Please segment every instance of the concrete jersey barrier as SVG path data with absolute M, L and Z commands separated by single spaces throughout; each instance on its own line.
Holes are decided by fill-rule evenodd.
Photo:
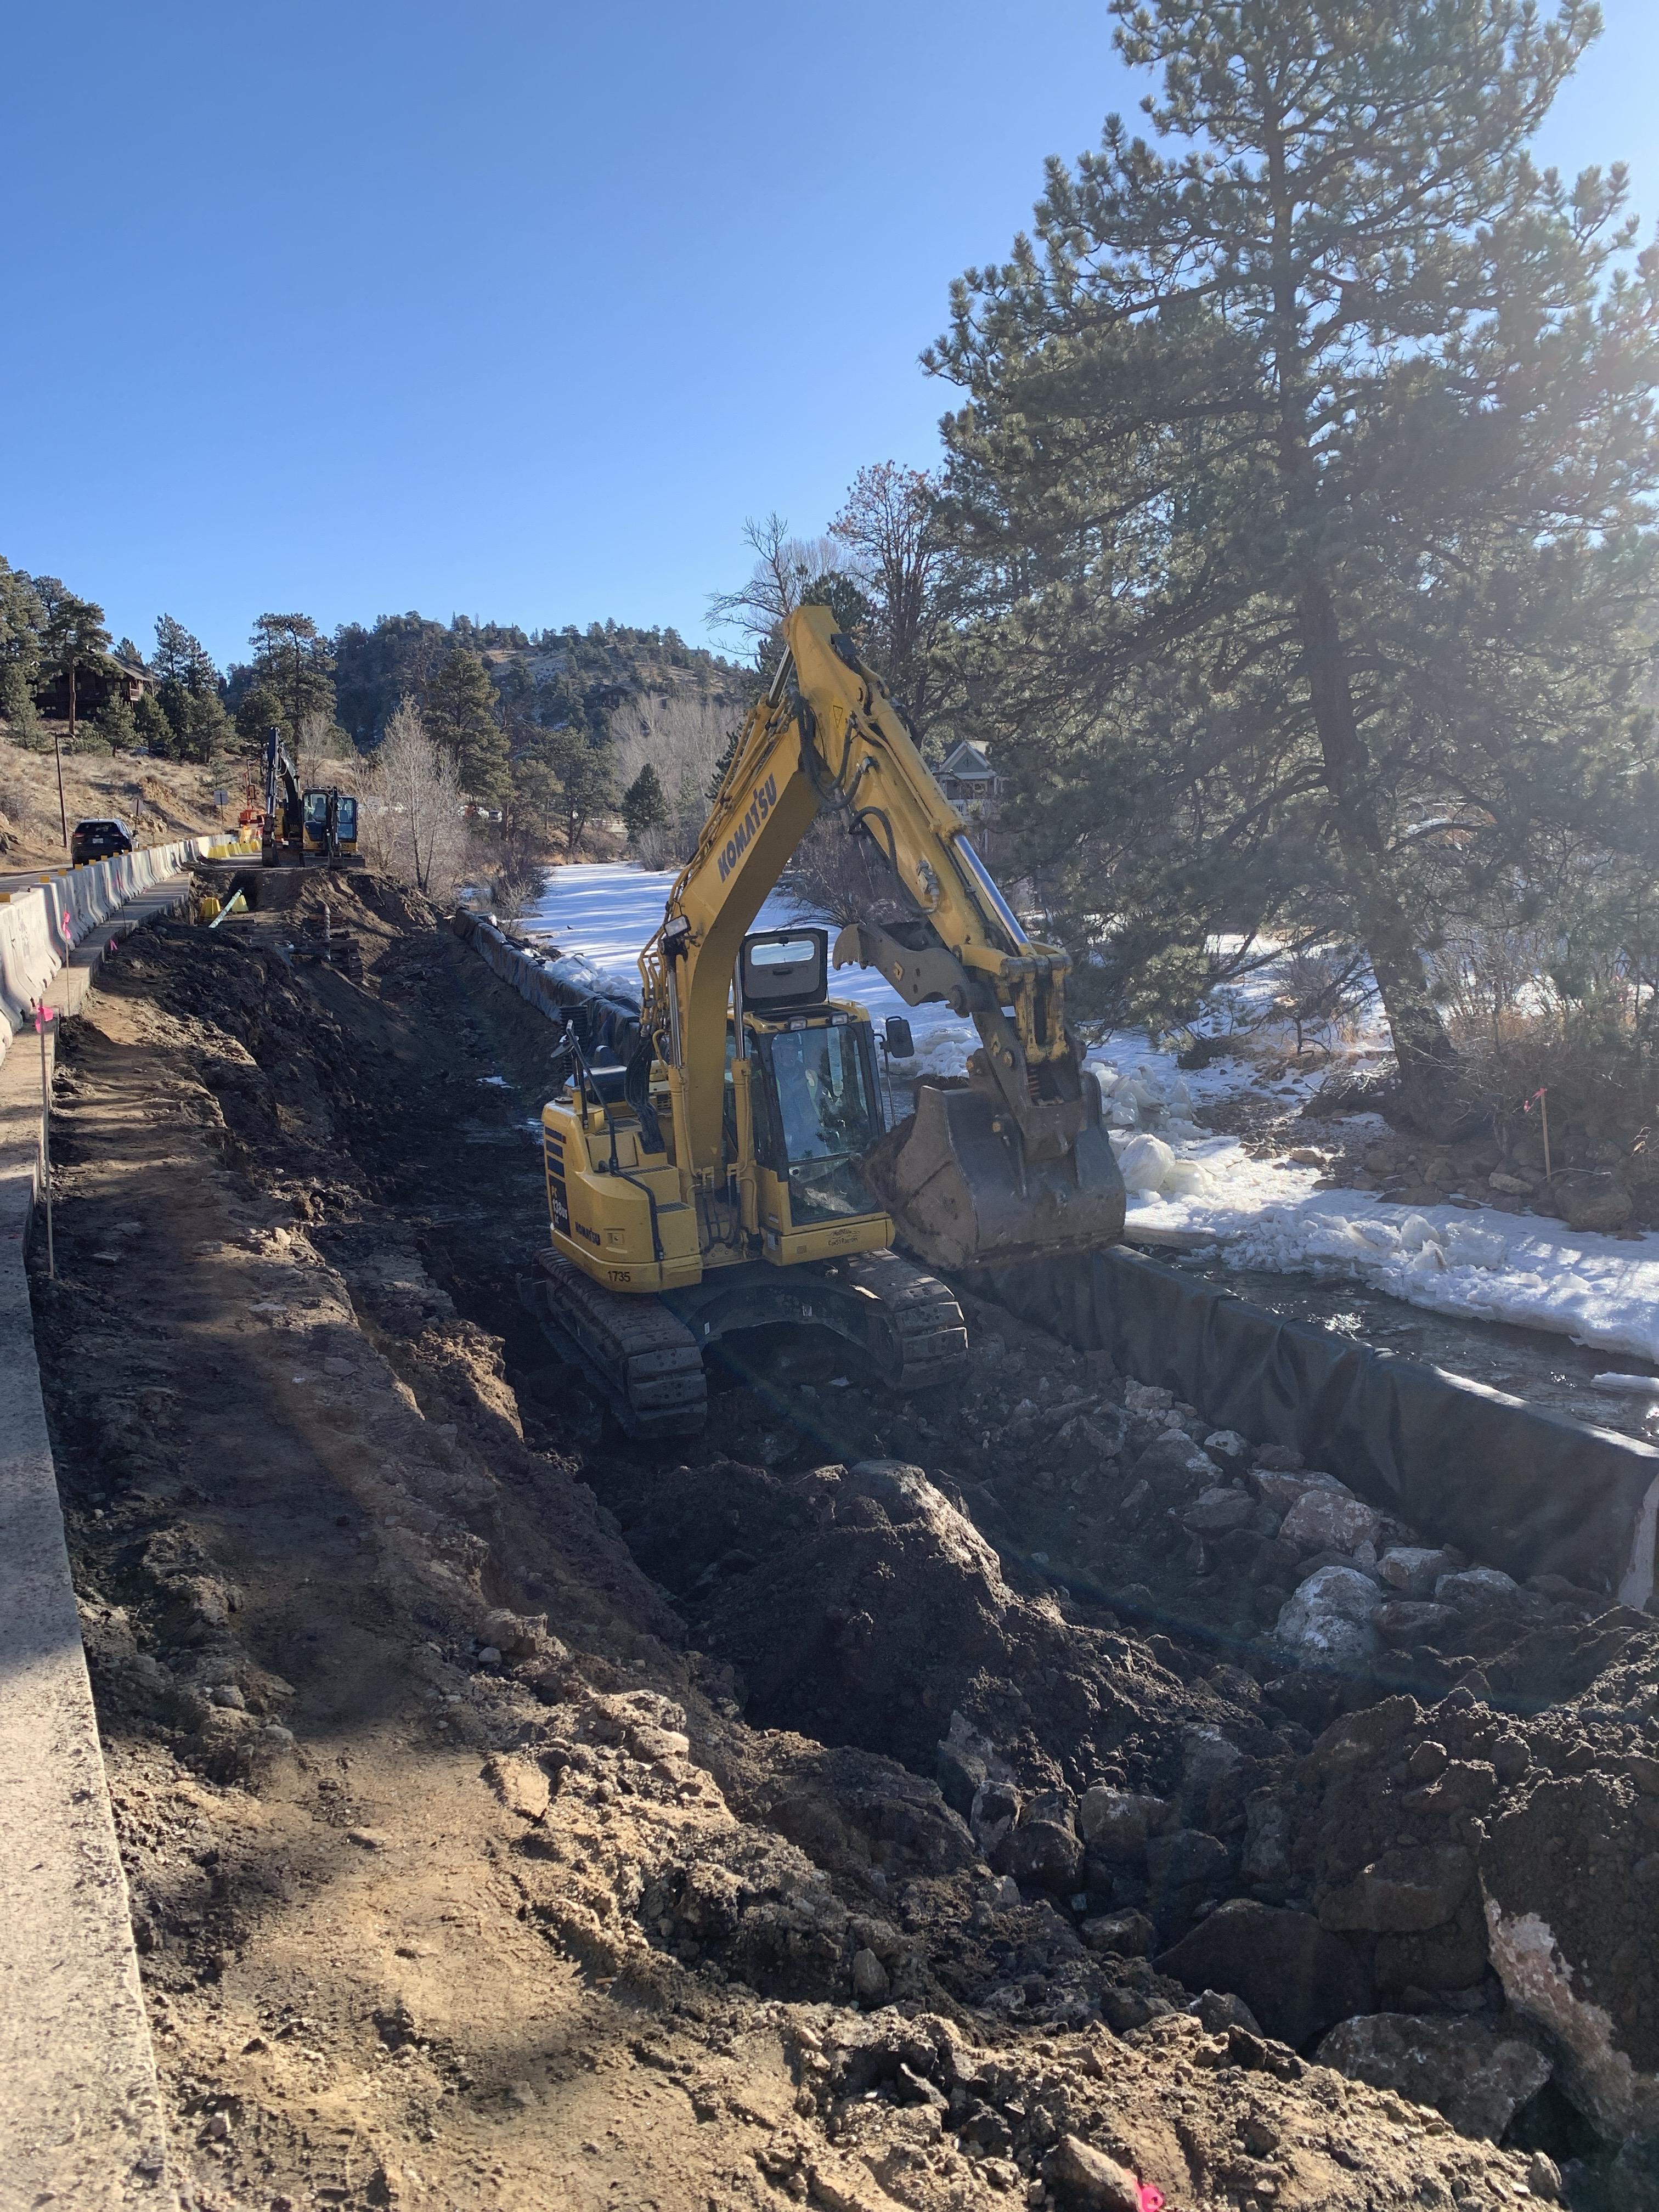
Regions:
M 229 842 L 222 837 L 196 837 L 149 847 L 61 872 L 40 885 L 14 894 L 0 908 L 0 1059 L 56 974 L 88 936 L 126 902 L 181 872 L 198 860 L 228 851 Z

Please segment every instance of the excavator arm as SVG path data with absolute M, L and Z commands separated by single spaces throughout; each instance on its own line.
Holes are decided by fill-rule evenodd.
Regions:
M 299 842 L 302 837 L 301 804 L 295 768 L 283 744 L 279 728 L 273 725 L 268 731 L 264 747 L 264 803 L 263 857 L 269 862 L 284 848 Z
M 698 1188 L 723 1179 L 722 1120 L 728 1000 L 742 940 L 817 816 L 826 810 L 873 841 L 892 866 L 901 912 L 855 921 L 837 939 L 835 960 L 878 967 L 910 1005 L 942 1000 L 974 1022 L 981 1042 L 969 1060 L 967 1090 L 923 1085 L 915 1115 L 879 1144 L 868 1160 L 872 1186 L 907 1238 L 938 1265 L 1014 1258 L 1113 1242 L 1123 1226 L 1122 1183 L 1063 1010 L 1069 956 L 1030 938 L 972 847 L 964 822 L 939 792 L 891 698 L 824 608 L 811 605 L 788 617 L 786 657 L 741 733 L 696 851 L 671 892 L 663 925 L 641 955 L 642 1023 L 667 1071 L 677 1124 L 689 1137 L 682 1167 Z

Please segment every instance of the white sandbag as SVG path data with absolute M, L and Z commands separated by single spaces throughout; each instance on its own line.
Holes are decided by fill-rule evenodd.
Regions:
M 1157 1193 L 1176 1159 L 1171 1147 L 1156 1137 L 1142 1133 L 1131 1138 L 1117 1156 L 1127 1192 L 1133 1196 Z
M 1210 1178 L 1203 1165 L 1196 1161 L 1176 1158 L 1158 1187 L 1161 1194 L 1167 1197 L 1190 1196 L 1208 1189 Z

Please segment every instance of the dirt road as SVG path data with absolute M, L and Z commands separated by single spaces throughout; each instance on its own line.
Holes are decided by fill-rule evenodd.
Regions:
M 1261 1572 L 1190 1537 L 1135 1473 L 1180 1411 L 1125 1404 L 1123 1385 L 990 1310 L 977 1310 L 972 1384 L 905 1406 L 870 1395 L 805 1338 L 753 1344 L 716 1393 L 708 1438 L 684 1455 L 618 1445 L 533 1328 L 515 1289 L 545 1231 L 535 1120 L 552 1035 L 429 915 L 365 877 L 332 899 L 363 945 L 363 982 L 290 962 L 296 912 L 261 914 L 238 935 L 162 925 L 131 941 L 62 1048 L 57 1285 L 35 1276 L 37 1329 L 88 1643 L 181 2182 L 198 2206 L 693 2207 L 1133 2203 L 1128 2172 L 1182 2208 L 1505 2204 L 1553 2171 L 1534 2150 L 1607 2162 L 1576 2105 L 1517 2079 L 1508 2151 L 1453 2130 L 1437 2112 L 1297 2056 L 1338 2019 L 1378 2007 L 1378 1938 L 1326 1935 L 1315 1904 L 1380 1848 L 1380 1812 L 1321 1745 L 1342 1735 L 1337 1692 L 1279 1680 L 1258 1632 L 1284 1593 Z M 1336 1948 L 1280 1975 L 1301 2008 L 1170 1966 L 1232 1899 Z M 1647 1664 L 1642 1631 L 1564 1600 L 1545 1624 L 1574 1689 Z M 1420 1647 L 1419 1697 L 1394 1694 L 1371 1765 L 1431 1738 L 1426 1707 L 1481 1659 L 1468 1636 L 1451 1656 Z M 1476 1937 L 1473 1963 L 1397 2002 L 1498 2035 L 1504 1998 Z

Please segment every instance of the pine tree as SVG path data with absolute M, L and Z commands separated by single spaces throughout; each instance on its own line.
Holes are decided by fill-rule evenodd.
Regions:
M 967 653 L 971 689 L 994 702 L 1050 855 L 1078 860 L 1092 842 L 1097 914 L 1140 871 L 1125 801 L 1139 802 L 1170 920 L 1190 932 L 1213 919 L 1216 886 L 1232 885 L 1235 930 L 1297 906 L 1348 926 L 1367 946 L 1409 1087 L 1431 1100 L 1450 1054 L 1421 957 L 1445 915 L 1524 855 L 1542 807 L 1591 817 L 1631 737 L 1630 706 L 1644 662 L 1633 618 L 1653 587 L 1644 501 L 1656 479 L 1651 393 L 1659 374 L 1659 252 L 1634 259 L 1622 167 L 1564 182 L 1533 167 L 1527 147 L 1598 21 L 1573 0 L 1548 20 L 1510 0 L 1110 0 L 1124 59 L 1162 72 L 1162 95 L 1144 103 L 1165 152 L 1130 137 L 1117 117 L 1075 171 L 1051 162 L 1036 228 L 1004 268 L 968 273 L 930 365 L 963 386 L 968 403 L 945 426 L 953 459 L 952 525 L 985 620 Z
M 615 805 L 615 747 L 608 739 L 577 726 L 550 732 L 548 740 L 550 763 L 558 779 L 568 854 L 574 854 L 589 822 Z
M 228 726 L 221 697 L 218 669 L 198 639 L 171 617 L 164 614 L 156 619 L 156 647 L 152 664 L 159 678 L 156 697 L 173 733 L 171 757 L 205 763 L 224 741 Z
M 647 761 L 622 798 L 621 809 L 629 842 L 636 845 L 649 831 L 663 827 L 670 818 L 668 803 L 654 764 Z
M 252 682 L 274 693 L 282 703 L 282 726 L 291 745 L 309 717 L 321 715 L 331 728 L 337 720 L 332 657 L 329 643 L 312 618 L 302 614 L 264 613 L 257 619 L 252 635 Z
M 71 594 L 56 577 L 35 578 L 34 589 L 44 611 L 41 641 L 41 661 L 60 670 L 66 678 L 69 742 L 73 750 L 76 740 L 78 678 L 82 671 L 105 665 L 112 641 L 100 605 Z M 70 849 L 60 748 L 54 730 L 54 749 L 60 810 L 60 825 L 65 850 Z
M 504 808 L 510 794 L 507 738 L 495 716 L 495 690 L 482 658 L 467 646 L 454 646 L 429 680 L 425 719 L 428 735 L 448 750 L 456 768 L 461 790 L 475 806 L 494 810 Z
M 257 685 L 243 693 L 236 706 L 234 720 L 237 735 L 247 747 L 257 750 L 262 747 L 272 726 L 285 731 L 283 702 L 275 691 L 264 685 Z
M 45 610 L 30 577 L 0 557 L 0 716 L 3 716 L 15 737 L 32 733 L 35 724 L 33 693 L 40 666 Z

